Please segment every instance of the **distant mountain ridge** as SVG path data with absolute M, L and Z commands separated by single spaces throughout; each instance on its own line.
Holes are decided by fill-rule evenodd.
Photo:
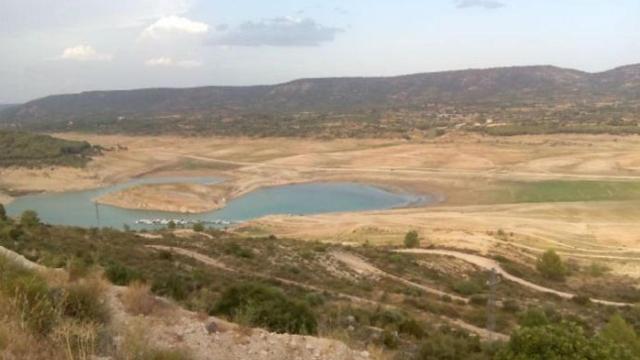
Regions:
M 146 120 L 170 117 L 197 120 L 258 116 L 279 117 L 305 113 L 328 114 L 357 114 L 370 111 L 418 110 L 434 105 L 449 105 L 458 107 L 481 106 L 512 106 L 556 105 L 568 103 L 625 101 L 637 101 L 640 97 L 640 63 L 598 73 L 590 73 L 551 66 L 533 66 L 451 71 L 384 77 L 309 78 L 273 85 L 247 86 L 212 86 L 192 88 L 162 88 L 109 91 L 95 91 L 73 94 L 49 96 L 0 111 L 0 123 L 21 127 L 48 128 L 72 124 L 82 127 L 86 123 Z

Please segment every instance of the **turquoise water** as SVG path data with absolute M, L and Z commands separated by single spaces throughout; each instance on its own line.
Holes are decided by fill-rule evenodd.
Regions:
M 89 227 L 98 226 L 97 214 L 99 214 L 100 225 L 121 228 L 126 224 L 133 228 L 148 228 L 159 227 L 154 225 L 135 224 L 137 219 L 183 219 L 189 221 L 208 221 L 223 220 L 233 222 L 239 222 L 273 214 L 287 214 L 298 215 L 334 212 L 374 210 L 405 206 L 419 202 L 427 202 L 431 199 L 405 194 L 393 193 L 373 186 L 344 182 L 335 182 L 296 184 L 259 189 L 231 201 L 223 209 L 197 214 L 185 214 L 170 212 L 126 209 L 105 205 L 96 206 L 92 200 L 104 194 L 140 184 L 181 183 L 213 184 L 221 182 L 221 179 L 208 177 L 143 178 L 112 186 L 84 191 L 57 193 L 46 193 L 19 197 L 6 207 L 10 216 L 16 216 L 26 210 L 36 210 L 44 223 Z

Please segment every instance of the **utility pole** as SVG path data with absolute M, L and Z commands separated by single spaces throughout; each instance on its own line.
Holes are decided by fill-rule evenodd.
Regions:
M 99 205 L 97 201 L 94 201 L 96 216 L 96 221 L 98 230 L 99 229 L 101 225 L 100 222 Z
M 489 292 L 487 304 L 487 318 L 486 329 L 490 331 L 491 333 L 495 332 L 496 322 L 496 286 L 501 282 L 497 275 L 495 268 L 492 268 L 489 275 L 489 280 L 486 282 L 489 288 Z M 493 335 L 490 335 L 490 340 L 493 341 Z

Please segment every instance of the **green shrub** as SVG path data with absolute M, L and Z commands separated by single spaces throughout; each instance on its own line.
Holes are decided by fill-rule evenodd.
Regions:
M 232 242 L 225 247 L 225 253 L 233 255 L 237 257 L 246 258 L 252 258 L 254 257 L 254 253 L 252 251 L 241 246 L 237 243 L 236 242 Z
M 502 309 L 508 312 L 515 313 L 519 311 L 520 310 L 520 306 L 519 306 L 517 301 L 513 299 L 508 299 L 504 301 L 502 305 Z
M 105 274 L 109 281 L 116 285 L 124 286 L 128 285 L 131 281 L 135 280 L 139 280 L 141 278 L 139 274 L 133 270 L 119 263 L 112 262 L 105 268 Z
M 382 334 L 381 341 L 384 346 L 388 349 L 397 349 L 399 345 L 400 341 L 398 336 L 397 333 L 388 330 L 384 330 Z
M 447 360 L 468 359 L 480 359 L 483 351 L 478 337 L 473 337 L 463 334 L 456 334 L 443 331 L 439 331 L 425 338 L 420 345 L 415 359 L 420 360 L 443 359 Z
M 575 303 L 583 306 L 589 304 L 591 301 L 589 297 L 584 295 L 575 295 L 570 299 Z
M 324 295 L 320 293 L 307 293 L 304 298 L 306 303 L 307 303 L 311 306 L 319 306 L 324 304 L 326 300 Z
M 483 291 L 483 286 L 476 281 L 470 280 L 463 280 L 453 283 L 453 290 L 463 295 L 467 296 L 480 293 Z
M 557 324 L 531 327 L 524 327 L 516 331 L 511 337 L 508 345 L 497 354 L 496 360 L 538 360 L 559 359 L 576 360 L 580 359 L 591 360 L 630 360 L 635 358 L 627 347 L 622 344 L 615 344 L 610 341 L 596 337 L 588 337 L 582 328 L 572 323 Z
M 48 286 L 45 280 L 36 273 L 21 267 L 0 255 L 0 290 L 9 300 L 14 312 L 20 316 L 20 320 L 33 331 L 38 334 L 44 335 L 50 332 L 56 323 L 60 315 L 57 306 L 55 294 Z
M 223 314 L 252 326 L 260 326 L 277 333 L 311 334 L 317 333 L 317 322 L 315 316 L 306 303 L 300 301 L 292 300 L 277 288 L 255 283 L 245 283 L 238 285 L 232 286 L 225 291 L 213 310 L 213 314 Z
M 163 296 L 168 296 L 176 300 L 185 300 L 190 292 L 189 286 L 192 281 L 184 276 L 181 276 L 173 272 L 169 272 L 160 276 L 153 281 L 152 288 L 153 292 Z
M 31 210 L 26 210 L 21 214 L 20 221 L 20 225 L 21 225 L 28 228 L 33 227 L 34 227 L 40 224 L 40 220 L 37 213 L 35 211 Z
M 599 277 L 610 271 L 610 268 L 605 265 L 598 263 L 591 263 L 587 269 L 587 272 L 590 276 L 595 277 Z
M 566 267 L 559 256 L 552 250 L 548 250 L 538 258 L 536 266 L 537 270 L 546 278 L 553 280 L 559 281 L 564 280 L 564 278 L 567 273 Z
M 425 335 L 425 331 L 423 327 L 419 322 L 412 318 L 408 318 L 402 322 L 398 325 L 398 332 L 403 334 L 407 334 L 419 339 L 423 338 Z
M 397 329 L 402 322 L 406 321 L 407 317 L 403 312 L 397 310 L 387 309 L 378 309 L 373 315 L 372 313 L 370 320 L 373 325 L 383 328 L 388 328 Z
M 470 303 L 474 305 L 482 306 L 487 305 L 488 300 L 487 296 L 479 294 L 473 294 L 469 299 Z
M 204 225 L 201 223 L 197 223 L 193 225 L 193 230 L 197 232 L 201 232 L 204 231 Z
M 609 320 L 605 327 L 600 331 L 599 336 L 612 342 L 618 344 L 625 344 L 636 356 L 640 356 L 640 339 L 633 328 L 618 314 L 614 314 Z
M 98 289 L 96 285 L 91 282 L 78 282 L 67 287 L 62 307 L 64 315 L 70 317 L 83 321 L 103 324 L 107 322 L 109 318 L 109 311 L 102 297 L 102 292 Z
M 525 327 L 529 327 L 544 326 L 549 324 L 550 322 L 546 314 L 543 310 L 536 308 L 530 308 L 522 314 L 520 316 L 519 322 L 520 326 Z
M 404 239 L 404 243 L 405 247 L 410 248 L 414 248 L 419 246 L 420 242 L 419 237 L 417 231 L 413 230 L 407 232 Z

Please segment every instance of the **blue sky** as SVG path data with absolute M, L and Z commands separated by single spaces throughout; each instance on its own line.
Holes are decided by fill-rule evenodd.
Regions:
M 138 0 L 116 1 L 92 0 L 1 0 L 0 5 L 0 45 L 3 51 L 0 61 L 0 103 L 19 102 L 51 94 L 101 89 L 122 89 L 164 86 L 234 85 L 276 83 L 303 77 L 391 75 L 457 69 L 520 65 L 549 64 L 594 72 L 640 61 L 640 0 L 327 0 L 323 1 L 247 0 Z

